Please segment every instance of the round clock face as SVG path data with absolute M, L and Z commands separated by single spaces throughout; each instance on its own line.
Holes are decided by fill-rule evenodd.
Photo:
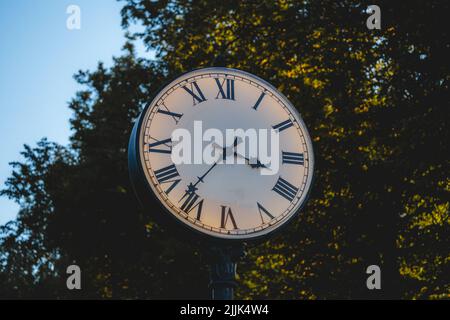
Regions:
M 215 238 L 228 239 L 244 239 L 259 238 L 269 234 L 290 220 L 304 203 L 311 185 L 313 170 L 313 157 L 311 141 L 305 125 L 297 112 L 287 99 L 272 86 L 256 76 L 239 70 L 224 68 L 205 68 L 184 74 L 165 87 L 143 111 L 136 131 L 137 157 L 146 182 L 154 194 L 167 210 L 163 214 L 171 215 L 190 228 Z M 236 129 L 257 134 L 240 137 L 232 136 L 228 133 Z M 204 132 L 222 133 L 223 140 L 216 138 L 205 139 Z M 265 163 L 261 156 L 262 143 L 266 143 Z M 254 142 L 259 153 L 251 153 L 250 144 Z M 176 132 L 188 134 L 175 141 Z M 212 155 L 207 162 L 202 155 L 206 153 Z M 183 156 L 184 162 L 176 159 L 175 154 Z M 182 142 L 185 149 L 179 147 Z

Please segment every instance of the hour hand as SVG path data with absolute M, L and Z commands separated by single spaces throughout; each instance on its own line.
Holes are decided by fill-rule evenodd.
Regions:
M 267 168 L 267 166 L 263 164 L 258 160 L 260 159 L 256 159 L 256 163 L 251 163 L 254 161 L 252 161 L 248 158 L 236 152 L 234 152 L 234 156 L 239 157 L 245 159 L 247 164 L 250 165 L 251 168 Z

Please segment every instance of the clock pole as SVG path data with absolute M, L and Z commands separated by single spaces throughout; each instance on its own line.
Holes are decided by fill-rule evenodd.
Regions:
M 215 245 L 210 250 L 210 278 L 211 298 L 214 300 L 230 300 L 234 299 L 234 290 L 237 285 L 236 280 L 236 275 L 237 263 L 244 254 L 244 247 L 243 243 L 238 245 Z

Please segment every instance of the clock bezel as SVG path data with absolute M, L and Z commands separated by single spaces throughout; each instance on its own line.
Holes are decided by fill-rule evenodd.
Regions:
M 263 79 L 255 75 L 248 72 L 236 69 L 223 67 L 209 67 L 207 68 L 201 68 L 185 72 L 161 87 L 141 112 L 133 127 L 129 145 L 128 155 L 130 176 L 133 188 L 140 204 L 146 210 L 154 207 L 154 203 L 149 198 L 148 193 L 152 193 L 152 200 L 155 200 L 163 210 L 158 212 L 154 215 L 157 221 L 166 224 L 171 224 L 175 221 L 177 226 L 183 226 L 179 229 L 216 241 L 229 243 L 236 242 L 244 242 L 261 240 L 273 236 L 289 224 L 294 218 L 298 216 L 301 210 L 307 202 L 311 191 L 314 175 L 314 153 L 312 145 L 312 141 L 307 128 L 299 112 L 285 96 L 272 85 Z M 259 231 L 248 234 L 220 234 L 183 221 L 183 218 L 171 212 L 170 208 L 161 197 L 152 182 L 148 172 L 144 169 L 145 163 L 141 149 L 143 145 L 143 126 L 146 115 L 151 112 L 150 108 L 154 107 L 161 97 L 169 89 L 182 81 L 205 73 L 212 73 L 227 74 L 248 78 L 262 86 L 272 91 L 273 94 L 284 103 L 301 128 L 304 135 L 304 139 L 308 149 L 308 175 L 303 193 L 291 213 L 283 220 L 276 224 Z

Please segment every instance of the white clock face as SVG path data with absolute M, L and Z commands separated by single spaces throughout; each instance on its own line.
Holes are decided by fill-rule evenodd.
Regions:
M 303 121 L 288 100 L 272 86 L 260 78 L 239 70 L 224 68 L 206 68 L 184 74 L 164 88 L 144 111 L 138 139 L 140 161 L 148 183 L 156 196 L 163 204 L 167 210 L 166 214 L 170 214 L 188 226 L 210 236 L 225 239 L 248 239 L 267 235 L 288 221 L 299 209 L 305 200 L 311 184 L 313 169 L 313 157 L 311 141 Z M 194 122 L 201 121 L 203 131 L 214 127 L 225 134 L 226 129 L 273 129 L 279 132 L 279 168 L 270 175 L 261 175 L 261 170 L 268 167 L 249 160 L 247 154 L 235 154 L 233 142 L 224 141 L 217 152 L 229 157 L 244 157 L 244 163 L 226 163 L 174 164 L 171 158 L 174 146 L 171 137 L 175 129 L 186 129 L 194 135 Z

